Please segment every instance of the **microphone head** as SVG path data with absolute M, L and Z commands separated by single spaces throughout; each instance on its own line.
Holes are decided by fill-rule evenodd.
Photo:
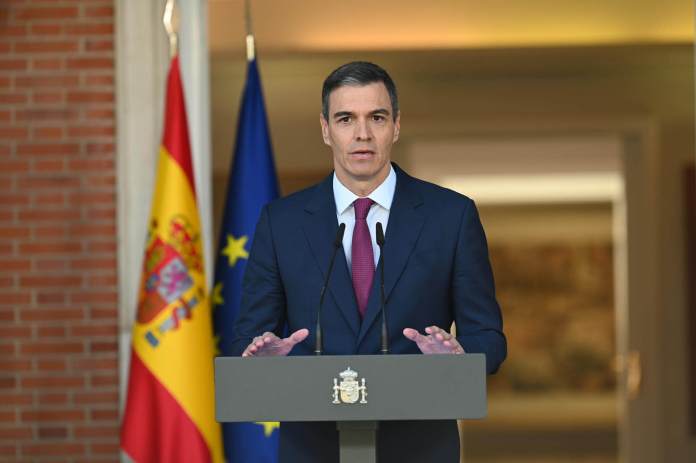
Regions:
M 346 226 L 345 223 L 341 223 L 338 228 L 335 241 L 334 243 L 335 247 L 339 247 L 342 246 L 342 243 L 345 230 Z
M 380 247 L 384 245 L 385 239 L 382 225 L 379 221 L 376 224 L 376 239 L 377 243 Z

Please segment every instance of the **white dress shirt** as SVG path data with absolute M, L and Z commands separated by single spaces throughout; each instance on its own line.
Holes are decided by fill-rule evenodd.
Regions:
M 390 165 L 390 171 L 386 179 L 371 193 L 367 197 L 371 199 L 374 203 L 370 209 L 366 219 L 371 237 L 374 259 L 376 268 L 380 255 L 380 251 L 376 241 L 376 223 L 381 221 L 385 235 L 387 227 L 390 211 L 394 196 L 397 178 L 394 169 Z M 353 203 L 360 198 L 342 184 L 334 172 L 333 181 L 333 190 L 336 206 L 338 224 L 345 223 L 346 227 L 343 238 L 343 245 L 349 272 L 353 271 L 351 264 L 352 258 L 352 240 L 355 223 L 355 215 Z

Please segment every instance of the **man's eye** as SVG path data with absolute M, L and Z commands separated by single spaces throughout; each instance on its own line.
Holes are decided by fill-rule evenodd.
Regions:
M 345 116 L 338 119 L 338 122 L 341 123 L 349 123 L 351 119 L 349 116 Z
M 380 122 L 385 120 L 385 117 L 381 115 L 373 115 L 373 120 L 377 122 Z

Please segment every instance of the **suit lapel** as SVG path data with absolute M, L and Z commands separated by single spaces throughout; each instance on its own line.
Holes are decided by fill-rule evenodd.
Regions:
M 397 176 L 397 181 L 394 199 L 388 221 L 384 247 L 385 277 L 385 298 L 387 302 L 387 322 L 389 322 L 389 311 L 388 302 L 389 296 L 403 272 L 420 234 L 425 219 L 425 215 L 422 207 L 423 201 L 421 196 L 414 188 L 414 180 L 402 171 L 398 166 L 394 165 Z M 380 313 L 380 299 L 379 295 L 380 273 L 380 268 L 377 268 L 374 277 L 373 284 L 364 319 L 360 328 L 357 345 L 360 344 L 372 324 Z
M 303 220 L 303 229 L 309 246 L 320 270 L 322 282 L 326 276 L 336 234 L 338 226 L 332 184 L 332 175 L 319 184 L 313 197 L 306 205 Z M 328 288 L 345 319 L 355 335 L 359 333 L 360 323 L 357 305 L 343 249 L 338 250 Z M 317 302 L 320 288 L 316 288 L 317 296 Z

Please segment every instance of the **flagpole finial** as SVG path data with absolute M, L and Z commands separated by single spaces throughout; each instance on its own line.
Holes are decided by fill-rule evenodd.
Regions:
M 176 56 L 178 52 L 178 46 L 179 16 L 179 9 L 176 0 L 167 0 L 165 7 L 163 18 L 163 23 L 169 39 L 170 47 L 170 57 L 172 58 Z
M 253 28 L 251 12 L 251 0 L 245 0 L 245 12 L 246 34 L 246 49 L 247 61 L 253 61 L 255 57 L 255 41 L 253 32 Z

